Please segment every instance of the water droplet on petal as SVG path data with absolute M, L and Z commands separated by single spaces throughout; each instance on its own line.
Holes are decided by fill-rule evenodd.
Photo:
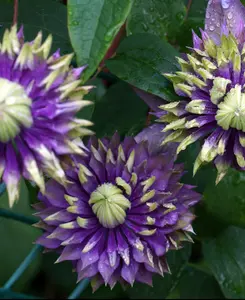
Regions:
M 232 0 L 221 0 L 222 7 L 225 9 L 228 9 L 230 5 L 231 1 Z
M 233 16 L 232 12 L 229 12 L 227 16 L 230 21 L 233 17 Z
M 215 28 L 213 27 L 215 26 L 211 26 L 209 27 L 210 31 L 214 31 Z
M 144 31 L 148 31 L 149 27 L 144 23 L 142 23 L 142 24 Z

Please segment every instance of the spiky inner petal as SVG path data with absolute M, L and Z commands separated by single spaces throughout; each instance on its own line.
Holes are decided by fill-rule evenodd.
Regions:
M 32 125 L 33 121 L 30 108 L 32 101 L 27 95 L 23 87 L 19 84 L 0 77 L 0 119 L 1 123 L 0 130 L 0 141 L 5 143 L 14 138 L 18 135 L 22 126 L 28 128 Z
M 97 188 L 91 195 L 90 198 L 89 203 L 92 207 L 93 212 L 95 213 L 99 220 L 102 225 L 107 228 L 113 228 L 120 224 L 124 223 L 126 215 L 125 211 L 131 207 L 131 203 L 123 194 L 122 190 L 114 185 L 110 183 L 105 183 Z

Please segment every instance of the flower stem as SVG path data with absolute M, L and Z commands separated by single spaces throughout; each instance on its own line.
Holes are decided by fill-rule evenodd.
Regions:
M 13 25 L 17 24 L 18 20 L 18 6 L 19 2 L 18 1 L 20 0 L 14 0 L 14 10 L 13 21 Z
M 186 13 L 185 22 L 187 20 L 189 13 L 192 3 L 192 0 L 189 0 L 187 5 L 187 9 Z
M 23 223 L 30 224 L 28 225 L 33 225 L 33 224 L 38 222 L 37 218 L 29 216 L 25 216 L 21 214 L 13 212 L 9 210 L 5 209 L 0 209 L 0 217 L 5 217 L 3 218 L 11 219 L 22 222 Z
M 81 281 L 70 295 L 69 295 L 68 299 L 77 299 L 84 290 L 85 290 L 89 283 L 89 279 L 85 279 Z
M 10 290 L 2 288 L 0 288 L 0 299 L 42 299 L 40 298 L 24 294 L 18 293 L 16 293 Z
M 21 276 L 35 258 L 36 257 L 38 253 L 42 248 L 40 245 L 35 245 L 31 251 L 26 257 L 20 265 L 16 270 L 5 284 L 3 288 L 6 289 L 10 289 L 14 284 Z
M 0 186 L 0 196 L 6 191 L 6 187 L 5 183 L 1 183 Z

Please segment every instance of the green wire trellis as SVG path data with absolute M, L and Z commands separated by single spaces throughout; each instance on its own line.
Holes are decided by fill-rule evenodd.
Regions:
M 17 293 L 11 290 L 11 289 L 15 283 L 21 276 L 42 249 L 41 245 L 35 245 L 30 252 L 19 266 L 8 280 L 3 287 L 0 287 L 0 299 L 43 299 L 36 297 L 20 293 Z M 35 217 L 25 216 L 21 214 L 16 213 L 6 209 L 0 209 L 0 217 L 11 219 L 24 223 L 28 225 L 32 225 L 38 221 Z M 80 282 L 67 298 L 68 299 L 77 299 L 81 294 L 85 290 L 89 283 L 89 279 L 85 279 Z M 0 186 L 0 196 L 5 192 L 5 185 L 3 182 Z

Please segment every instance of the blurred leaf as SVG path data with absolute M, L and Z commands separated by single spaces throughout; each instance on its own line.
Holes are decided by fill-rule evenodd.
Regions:
M 72 265 L 70 261 L 66 261 L 61 263 L 55 264 L 55 262 L 58 258 L 60 256 L 55 253 L 45 253 L 47 254 L 43 255 L 42 260 L 41 270 L 45 272 L 48 281 L 48 285 L 51 290 L 55 288 L 56 292 L 56 296 L 64 297 L 65 294 L 67 297 L 76 286 L 77 276 L 77 274 L 72 272 Z
M 243 299 L 245 296 L 245 258 L 244 254 L 245 250 L 245 230 L 240 228 L 234 227 L 230 227 L 227 229 L 216 238 L 209 240 L 205 241 L 203 250 L 205 258 L 209 266 L 220 285 L 221 288 L 226 298 L 233 299 Z
M 236 170 L 230 169 L 228 173 L 221 181 L 217 186 L 214 181 L 210 181 L 204 192 L 204 199 L 207 211 L 217 218 L 226 223 L 238 226 L 245 227 L 245 177 L 244 173 Z
M 211 163 L 201 167 L 198 171 L 194 177 L 193 174 L 193 165 L 199 152 L 200 152 L 200 146 L 199 142 L 196 142 L 189 146 L 188 146 L 186 150 L 181 152 L 178 157 L 177 160 L 178 163 L 184 163 L 186 172 L 182 178 L 181 181 L 187 184 L 191 184 L 197 186 L 196 190 L 201 193 L 202 193 L 209 184 L 215 182 L 216 175 L 216 171 L 212 164 Z
M 167 299 L 223 299 L 224 297 L 217 282 L 214 277 L 208 274 L 190 267 L 187 267 L 183 272 L 180 279 L 178 284 L 174 290 L 171 294 Z
M 204 200 L 203 198 L 202 200 L 197 206 L 196 204 L 195 211 L 196 218 L 193 222 L 193 225 L 194 231 L 196 234 L 196 238 L 199 239 L 214 237 L 218 235 L 228 227 L 227 223 L 223 222 L 207 211 Z
M 96 103 L 95 108 L 92 119 L 95 125 L 94 130 L 98 137 L 105 136 L 109 136 L 113 135 L 116 130 L 122 135 L 126 134 L 133 135 L 143 128 L 145 121 L 147 113 L 147 107 L 145 103 L 136 95 L 131 87 L 127 84 L 123 82 L 120 82 L 111 86 L 101 100 Z
M 101 62 L 119 30 L 124 23 L 132 7 L 132 0 L 113 0 L 115 1 L 107 0 L 94 1 L 80 0 L 81 1 L 73 0 L 68 0 L 68 27 L 72 45 L 76 53 L 78 64 L 83 65 L 88 64 L 88 67 L 83 74 L 83 81 L 86 81 L 94 72 L 97 68 L 100 62 Z
M 137 0 L 135 1 L 128 19 L 127 28 L 128 35 L 132 34 L 141 33 L 150 33 L 155 35 L 164 40 L 166 36 L 170 36 L 175 34 L 179 29 L 184 20 L 186 13 L 186 9 L 184 4 L 182 0 Z
M 40 231 L 29 225 L 15 221 L 10 219 L 0 218 L 0 238 L 1 242 L 0 253 L 0 264 L 1 268 L 0 277 L 0 286 L 2 286 L 9 278 L 24 259 L 28 255 L 31 250 L 36 239 L 40 235 Z M 40 257 L 36 257 L 35 259 L 14 286 L 14 291 L 19 291 L 23 288 L 27 286 L 38 270 L 40 262 Z M 29 203 L 28 191 L 23 180 L 21 186 L 21 192 L 19 201 L 14 206 L 12 209 L 14 211 L 22 214 L 28 216 L 32 214 Z M 7 193 L 5 192 L 0 198 L 0 208 L 9 209 Z
M 190 9 L 188 13 L 188 16 L 184 23 L 180 26 L 178 34 L 176 36 L 176 44 L 181 47 L 180 48 L 181 51 L 187 51 L 186 47 L 192 45 L 192 28 L 200 37 L 200 33 L 199 29 L 201 28 L 204 29 L 205 13 L 208 2 L 208 0 L 199 0 L 197 1 L 192 1 L 191 4 Z M 186 6 L 188 2 L 189 1 L 186 1 Z
M 171 45 L 155 36 L 150 34 L 136 34 L 125 38 L 118 48 L 116 57 L 112 59 L 108 60 L 106 64 L 110 71 L 120 78 L 137 87 L 148 92 L 159 96 L 167 100 L 172 101 L 178 98 L 172 90 L 172 86 L 169 82 L 162 74 L 175 71 L 179 68 L 175 57 L 180 55 Z
M 171 271 L 171 275 L 166 273 L 163 278 L 159 276 L 154 276 L 153 283 L 153 288 L 141 283 L 135 283 L 133 288 L 128 289 L 127 292 L 131 300 L 132 299 L 165 299 L 171 292 L 177 283 L 182 272 L 190 256 L 191 248 L 191 244 L 185 244 L 181 250 L 174 251 L 170 251 L 167 255 L 167 260 Z
M 104 85 L 102 80 L 98 78 L 94 78 L 96 79 L 89 80 L 86 85 L 91 85 L 95 87 L 90 91 L 88 95 L 85 96 L 85 99 L 93 102 L 93 104 L 86 107 L 85 107 L 77 113 L 77 117 L 80 118 L 88 120 L 91 120 L 96 105 L 99 100 L 105 95 L 106 91 L 106 89 Z
M 18 23 L 24 25 L 24 32 L 26 40 L 31 40 L 35 38 L 40 29 L 43 33 L 45 39 L 50 33 L 53 35 L 53 43 L 52 50 L 53 52 L 60 48 L 62 53 L 72 52 L 72 49 L 70 45 L 67 27 L 66 25 L 67 21 L 66 8 L 63 4 L 48 0 L 22 0 L 19 1 L 18 18 Z M 0 34 L 2 35 L 5 28 L 9 28 L 12 24 L 13 14 L 13 3 L 2 3 L 0 0 L 0 24 L 4 26 L 0 30 Z

